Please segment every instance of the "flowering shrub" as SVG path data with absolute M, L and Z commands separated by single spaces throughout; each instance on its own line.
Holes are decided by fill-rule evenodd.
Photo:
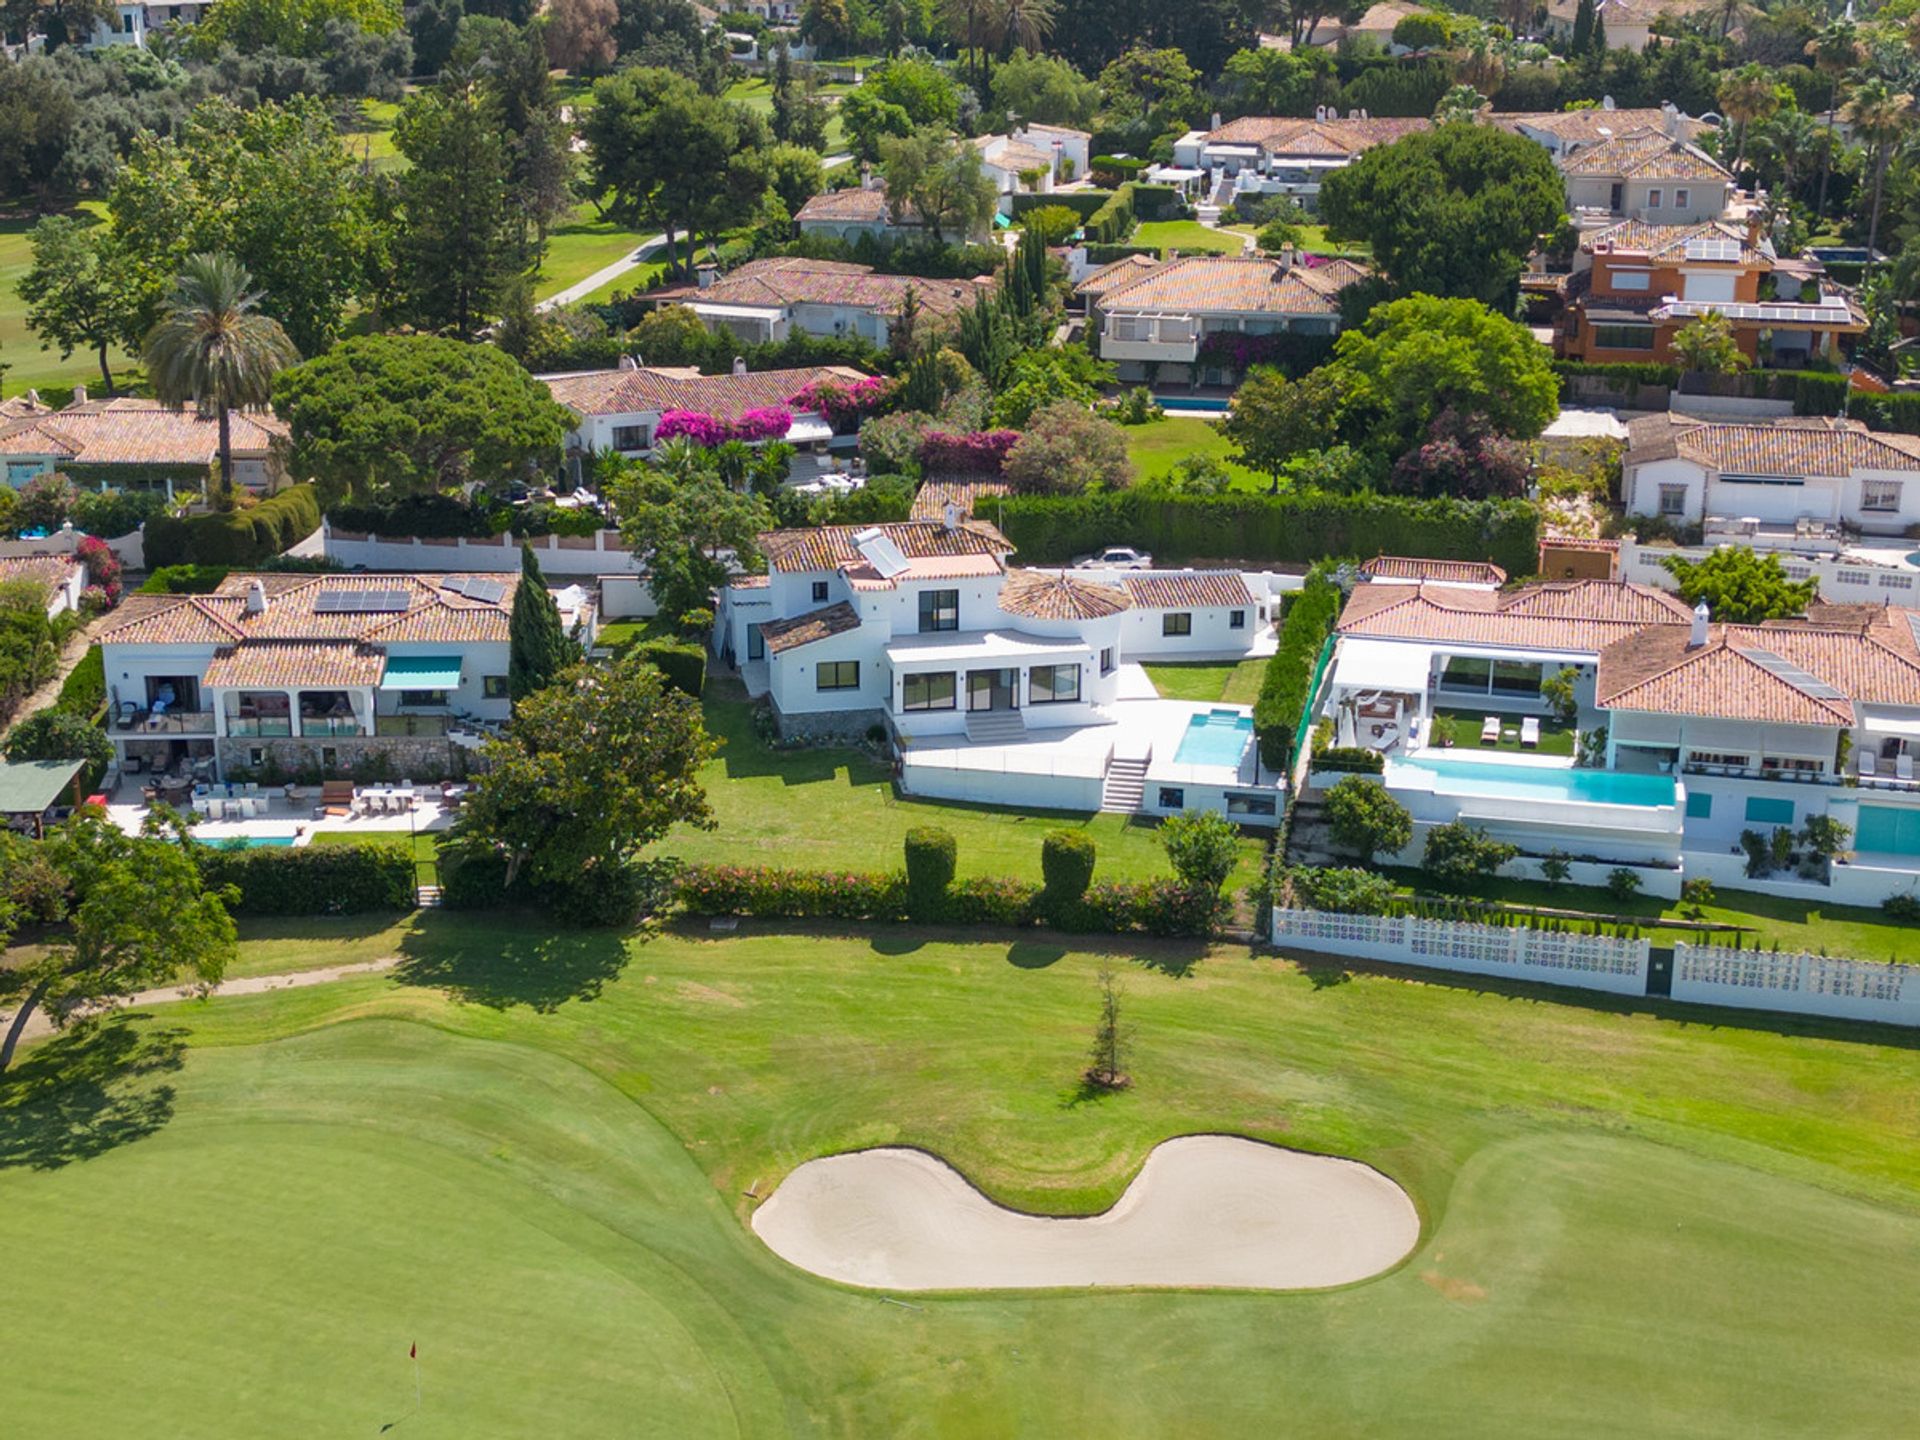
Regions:
M 784 438 L 793 424 L 794 416 L 788 408 L 777 407 L 759 407 L 749 410 L 730 425 L 728 438 L 752 442 Z
M 898 919 L 905 915 L 905 877 L 899 873 L 796 870 L 758 866 L 686 865 L 678 880 L 678 898 L 690 913 L 701 915 L 741 914 L 775 918 Z
M 737 420 L 729 422 L 707 413 L 680 409 L 664 411 L 654 433 L 655 443 L 683 437 L 703 448 L 715 448 L 729 440 L 753 442 L 783 438 L 793 424 L 792 412 L 782 407 L 759 407 L 746 412 Z
M 922 442 L 918 458 L 928 473 L 956 473 L 999 475 L 1008 453 L 1021 437 L 1019 431 L 1008 429 L 957 434 L 941 431 L 930 431 Z
M 88 582 L 87 594 L 98 592 L 100 609 L 104 610 L 118 603 L 122 592 L 121 580 L 123 567 L 117 555 L 103 540 L 93 536 L 86 536 L 81 539 L 76 548 L 76 558 L 85 566 Z
M 837 431 L 843 431 L 882 408 L 893 398 L 895 383 L 882 377 L 868 376 L 847 386 L 830 379 L 816 380 L 789 397 L 788 403 L 797 409 L 821 414 Z
M 1035 924 L 1039 918 L 1040 886 L 1010 877 L 973 877 L 954 881 L 945 895 L 941 919 L 954 924 L 981 924 L 1017 927 Z
M 1330 357 L 1335 337 L 1305 333 L 1287 333 L 1253 334 L 1221 330 L 1202 336 L 1198 352 L 1200 364 L 1225 367 L 1244 372 L 1256 365 L 1276 365 L 1291 374 L 1297 374 L 1316 367 Z

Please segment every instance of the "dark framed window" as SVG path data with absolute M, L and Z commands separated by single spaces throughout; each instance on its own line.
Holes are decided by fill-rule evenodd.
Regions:
M 951 710 L 956 707 L 957 686 L 955 673 L 950 672 L 927 674 L 911 674 L 904 677 L 902 708 L 906 711 L 928 711 Z
M 1253 794 L 1228 792 L 1226 796 L 1226 812 L 1228 816 L 1250 816 L 1273 817 L 1277 814 L 1276 797 L 1269 794 Z
M 812 600 L 816 603 L 823 603 L 827 601 L 829 596 L 829 581 L 814 581 L 811 590 Z
M 1162 628 L 1163 636 L 1173 637 L 1180 636 L 1190 636 L 1192 632 L 1192 615 L 1188 612 L 1169 612 L 1163 615 Z
M 959 591 L 954 589 L 922 591 L 919 597 L 919 631 L 923 633 L 959 630 Z
M 1160 787 L 1158 793 L 1158 800 L 1159 808 L 1166 810 L 1184 810 L 1184 789 L 1173 787 Z
M 816 685 L 818 691 L 832 691 L 856 689 L 860 686 L 859 661 L 839 661 L 835 662 L 822 662 L 816 669 Z
M 1106 647 L 1101 650 L 1099 659 L 1100 667 L 1100 672 L 1103 676 L 1113 673 L 1115 667 L 1113 647 Z
M 616 426 L 613 430 L 613 446 L 619 452 L 649 449 L 650 439 L 649 426 Z
M 483 696 L 488 699 L 502 699 L 509 698 L 509 678 L 504 675 L 488 675 L 483 678 Z
M 1229 628 L 1233 630 L 1243 630 L 1246 625 L 1246 612 L 1242 610 L 1234 610 L 1229 613 Z
M 752 624 L 747 627 L 747 657 L 750 662 L 765 659 L 765 644 L 761 625 Z
M 1035 704 L 1076 702 L 1080 699 L 1080 670 L 1078 665 L 1034 666 L 1029 673 L 1029 685 L 1030 703 Z
M 1492 660 L 1480 657 L 1450 657 L 1442 671 L 1441 683 L 1444 687 L 1482 691 L 1488 690 L 1492 667 Z
M 404 690 L 400 692 L 399 703 L 402 707 L 414 706 L 419 707 L 442 706 L 447 702 L 446 692 L 442 690 Z
M 1507 693 L 1529 695 L 1539 695 L 1544 666 L 1538 662 L 1523 662 L 1499 660 L 1493 663 L 1492 690 L 1497 693 Z
M 1592 344 L 1599 348 L 1627 350 L 1645 350 L 1650 351 L 1654 349 L 1654 331 L 1652 325 L 1616 324 L 1595 323 L 1592 332 Z

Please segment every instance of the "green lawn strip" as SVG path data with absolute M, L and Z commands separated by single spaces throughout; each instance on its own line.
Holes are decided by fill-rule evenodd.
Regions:
M 663 261 L 648 261 L 637 266 L 582 298 L 578 303 L 584 305 L 608 304 L 618 295 L 634 294 L 643 291 L 652 277 L 664 273 L 667 267 Z
M 1162 250 L 1177 249 L 1183 253 L 1204 252 L 1239 255 L 1243 250 L 1243 238 L 1240 234 L 1210 228 L 1190 220 L 1144 222 L 1139 224 L 1125 243 Z
M 633 253 L 637 246 L 655 232 L 635 231 L 607 219 L 594 217 L 590 207 L 581 207 L 569 221 L 555 228 L 550 234 L 546 256 L 542 267 L 534 276 L 534 292 L 539 299 L 554 295 Z M 630 289 L 636 282 L 632 275 L 621 276 L 621 284 Z
M 78 350 L 63 360 L 56 348 L 42 348 L 40 339 L 28 327 L 25 301 L 20 298 L 16 288 L 31 266 L 33 256 L 28 236 L 36 219 L 17 216 L 0 220 L 0 367 L 0 395 L 12 396 L 34 388 L 86 383 L 98 391 L 101 377 L 97 357 L 89 350 Z M 109 352 L 117 383 L 134 384 L 140 376 L 131 357 L 116 346 Z M 78 207 L 81 216 L 100 215 L 98 202 Z
M 859 751 L 823 749 L 773 750 L 757 738 L 747 703 L 710 694 L 705 702 L 708 729 L 723 741 L 721 754 L 700 776 L 719 828 L 708 832 L 681 826 L 656 848 L 662 853 L 698 862 L 880 870 L 900 868 L 906 830 L 927 824 L 944 828 L 956 835 L 960 876 L 1004 875 L 1039 881 L 1041 841 L 1053 829 L 1083 829 L 1098 846 L 1097 880 L 1143 880 L 1171 873 L 1155 826 L 1120 815 L 1002 809 L 898 797 L 885 766 Z M 1228 889 L 1235 891 L 1259 878 L 1262 843 L 1248 838 Z
M 1233 664 L 1180 663 L 1148 663 L 1143 666 L 1160 697 L 1206 703 L 1213 702 L 1251 705 L 1256 698 L 1266 663 L 1265 659 L 1251 659 Z
M 440 832 L 416 832 L 409 837 L 408 832 L 367 830 L 363 832 L 315 831 L 310 843 L 328 845 L 378 843 L 398 844 L 405 849 L 411 837 L 413 855 L 416 863 L 416 884 L 436 886 L 439 882 L 437 863 L 440 838 Z
M 1124 427 L 1129 456 L 1136 469 L 1136 484 L 1168 475 L 1179 461 L 1189 455 L 1199 455 L 1220 461 L 1234 477 L 1234 489 L 1266 491 L 1269 480 L 1234 460 L 1235 447 L 1210 420 L 1188 416 L 1170 416 L 1160 420 Z
M 1858 959 L 1920 963 L 1920 926 L 1891 922 L 1877 909 L 1821 904 L 1750 891 L 1719 890 L 1713 904 L 1702 907 L 1701 921 L 1749 930 L 1742 943 Z M 1617 901 L 1605 888 L 1570 885 L 1551 886 L 1541 881 L 1502 878 L 1481 882 L 1463 893 L 1490 901 L 1632 919 L 1642 924 L 1656 944 L 1667 945 L 1677 940 L 1702 941 L 1701 934 L 1659 924 L 1664 919 L 1693 919 L 1690 906 L 1643 894 Z M 1429 877 L 1414 869 L 1390 869 L 1386 873 L 1407 889 L 1429 896 L 1440 893 Z
M 1540 739 L 1536 746 L 1523 745 L 1518 737 L 1522 718 L 1497 712 L 1453 708 L 1436 710 L 1429 743 L 1438 746 L 1450 737 L 1456 749 L 1570 756 L 1574 753 L 1577 729 L 1550 718 L 1540 717 Z M 1495 713 L 1501 722 L 1501 738 L 1493 744 L 1481 744 L 1480 735 L 1485 716 Z
M 1122 960 L 1135 1042 L 1129 1091 L 1089 1101 L 1076 1088 L 1094 1008 L 1096 956 L 1044 942 L 953 944 L 902 928 L 863 938 L 769 932 L 728 940 L 557 933 L 544 921 L 434 914 L 405 939 L 402 975 L 184 1005 L 107 1026 L 96 1049 L 64 1040 L 30 1048 L 0 1102 L 0 1236 L 11 1243 L 10 1298 L 36 1320 L 13 1339 L 9 1418 L 24 1434 L 113 1434 L 135 1392 L 147 1434 L 372 1433 L 414 1408 L 408 1345 L 420 1346 L 419 1435 L 602 1434 L 631 1426 L 681 1434 L 1254 1433 L 1282 1408 L 1297 1433 L 1457 1435 L 1583 1433 L 1876 1434 L 1920 1400 L 1906 1348 L 1920 1305 L 1901 1257 L 1920 1248 L 1920 1079 L 1909 1037 L 1767 1018 L 1547 998 L 1545 992 L 1298 968 L 1289 961 L 1151 948 Z M 1426 1227 L 1409 1263 L 1375 1282 L 1314 1294 L 1134 1292 L 906 1296 L 904 1306 L 807 1277 L 760 1247 L 743 1221 L 790 1167 L 820 1154 L 887 1142 L 926 1146 L 1004 1203 L 1069 1214 L 1112 1204 L 1159 1140 L 1204 1129 L 1247 1134 L 1372 1162 L 1409 1187 Z M 124 1077 L 129 1039 L 154 1069 Z

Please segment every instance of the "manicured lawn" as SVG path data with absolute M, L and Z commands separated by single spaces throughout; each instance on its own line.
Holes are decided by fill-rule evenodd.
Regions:
M 0 218 L 0 367 L 0 395 L 17 395 L 29 388 L 71 385 L 79 381 L 99 390 L 100 374 L 96 356 L 89 350 L 79 350 L 63 361 L 57 348 L 41 348 L 40 338 L 27 327 L 26 305 L 15 288 L 31 266 L 32 256 L 28 235 L 35 221 L 33 217 Z M 110 354 L 118 382 L 133 383 L 139 374 L 130 357 L 116 347 Z M 101 212 L 97 202 L 80 207 L 82 217 L 98 217 Z
M 1243 249 L 1242 237 L 1236 233 L 1209 228 L 1191 220 L 1147 222 L 1140 223 L 1125 243 L 1166 249 L 1178 249 L 1183 253 L 1204 252 L 1240 255 Z
M 342 125 L 343 139 L 349 151 L 357 158 L 370 162 L 374 169 L 386 170 L 406 168 L 408 161 L 397 152 L 392 133 L 401 107 L 397 102 L 363 100 L 359 103 L 357 116 L 352 116 Z
M 659 232 L 639 232 L 594 216 L 591 207 L 582 206 L 570 221 L 552 230 L 544 263 L 534 280 L 536 298 L 546 298 L 631 255 L 640 242 Z M 637 282 L 635 274 L 623 275 L 615 288 L 630 289 Z
M 1574 753 L 1577 729 L 1545 717 L 1541 717 L 1540 738 L 1537 746 L 1524 746 L 1519 739 L 1520 721 L 1518 717 L 1501 715 L 1502 728 L 1501 737 L 1496 743 L 1483 745 L 1480 740 L 1481 728 L 1488 711 L 1475 712 L 1459 709 L 1436 710 L 1431 744 L 1439 745 L 1450 733 L 1454 747 L 1473 750 L 1570 756 Z
M 581 304 L 602 304 L 610 302 L 617 294 L 630 294 L 642 290 L 653 276 L 663 273 L 667 268 L 664 262 L 646 262 L 623 274 L 582 299 Z
M 724 98 L 770 117 L 773 109 L 772 88 L 768 80 L 758 77 L 748 77 L 736 82 L 725 91 Z M 830 104 L 825 136 L 825 154 L 841 153 L 846 147 L 845 131 L 835 101 L 852 90 L 853 86 L 840 83 L 822 83 L 816 92 Z
M 1143 667 L 1160 695 L 1167 699 L 1252 705 L 1256 701 L 1267 662 L 1264 658 L 1230 664 L 1147 664 Z
M 1232 458 L 1235 448 L 1210 419 L 1191 416 L 1170 416 L 1161 420 L 1124 428 L 1129 454 L 1136 468 L 1136 484 L 1169 474 L 1178 462 L 1192 453 L 1212 458 L 1225 464 L 1234 477 L 1234 489 L 1266 491 L 1269 481 Z
M 1253 1435 L 1372 1435 L 1893 1435 L 1920 1400 L 1908 1339 L 1920 1321 L 1920 1076 L 1909 1042 L 1730 1015 L 1670 1015 L 1294 966 L 1287 961 L 1157 950 L 1123 963 L 1135 1042 L 1129 1091 L 1091 1100 L 1076 1086 L 1095 1004 L 1094 959 L 1045 940 L 952 944 L 900 929 L 869 939 L 762 933 L 725 941 L 554 933 L 547 923 L 438 915 L 405 937 L 399 974 L 168 1009 L 29 1050 L 0 1095 L 0 1239 L 11 1258 L 8 1415 L 23 1435 L 206 1434 L 608 1435 Z M 1218 1129 L 1364 1159 L 1406 1185 L 1424 1217 L 1420 1248 L 1379 1280 L 1317 1294 L 1121 1292 L 882 1297 L 821 1282 L 773 1258 L 744 1225 L 755 1201 L 801 1160 L 857 1146 L 914 1143 L 944 1155 L 1000 1201 L 1058 1213 L 1111 1204 L 1158 1140 Z
M 411 838 L 416 866 L 416 885 L 437 885 L 439 881 L 437 865 L 440 836 L 438 832 L 414 833 Z M 352 833 L 316 831 L 311 842 L 317 844 L 397 843 L 403 847 L 409 842 L 409 834 L 403 831 Z
M 702 775 L 718 830 L 677 829 L 659 848 L 664 853 L 704 862 L 877 870 L 900 867 L 906 830 L 918 825 L 940 826 L 956 835 L 960 875 L 1012 875 L 1039 881 L 1041 844 L 1047 831 L 1083 829 L 1098 845 L 1097 879 L 1138 880 L 1171 873 L 1155 826 L 1118 815 L 1009 810 L 899 798 L 884 767 L 861 752 L 844 750 L 771 750 L 755 736 L 749 706 L 715 685 L 705 701 L 708 729 L 724 741 L 720 756 Z M 1262 851 L 1259 841 L 1247 840 L 1229 888 L 1236 891 L 1258 878 Z

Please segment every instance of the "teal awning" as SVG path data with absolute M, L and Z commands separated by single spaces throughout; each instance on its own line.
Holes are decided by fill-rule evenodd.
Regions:
M 60 801 L 69 793 L 74 779 L 87 763 L 83 760 L 35 760 L 18 762 L 0 761 L 0 815 L 39 815 Z
M 455 690 L 461 684 L 461 659 L 457 656 L 390 656 L 387 660 L 380 684 L 381 690 Z

